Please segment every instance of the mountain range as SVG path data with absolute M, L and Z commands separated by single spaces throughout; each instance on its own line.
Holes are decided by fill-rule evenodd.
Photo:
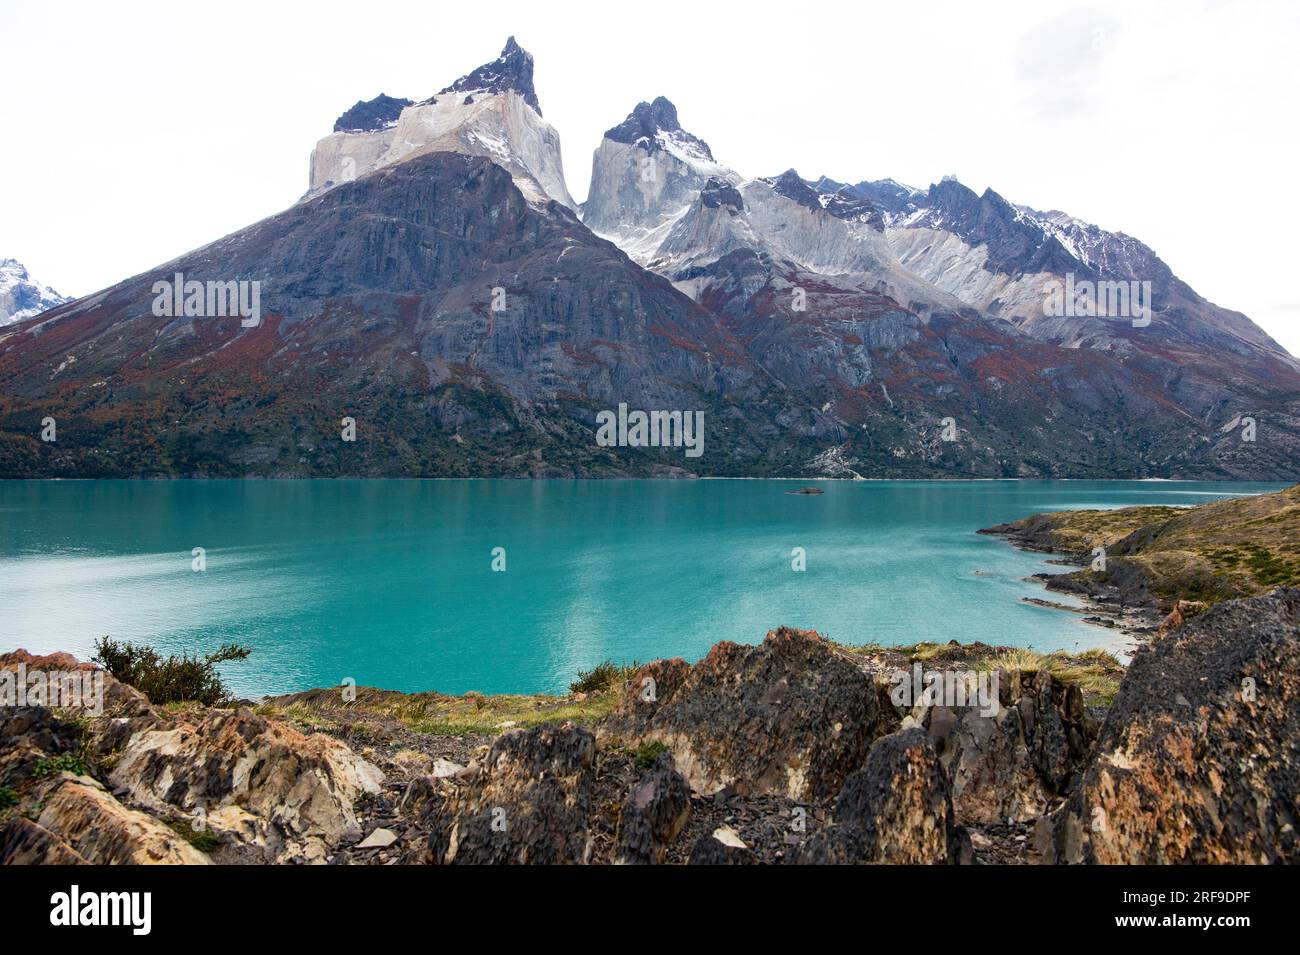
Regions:
M 312 152 L 307 194 L 291 208 L 146 273 L 0 330 L 0 476 L 329 475 L 484 476 L 740 475 L 870 477 L 1124 477 L 1294 479 L 1300 474 L 1300 363 L 1242 314 L 1205 301 L 1139 240 L 1054 212 L 1017 205 L 989 189 L 979 195 L 951 177 L 921 190 L 891 180 L 846 182 L 788 171 L 749 178 L 723 164 L 662 97 L 638 104 L 595 148 L 587 200 L 579 207 L 566 188 L 557 131 L 543 119 L 530 55 L 511 38 L 499 57 L 421 101 L 381 95 L 348 108 Z M 704 454 L 692 459 L 676 448 L 604 447 L 595 440 L 597 413 L 619 407 L 704 412 Z M 186 282 L 260 282 L 261 319 L 155 313 L 156 288 L 180 274 Z M 1123 292 L 1127 311 L 1049 308 L 1046 289 L 1089 286 Z M 58 421 L 58 441 L 40 440 L 44 417 Z M 345 417 L 355 423 L 355 441 L 342 438 Z

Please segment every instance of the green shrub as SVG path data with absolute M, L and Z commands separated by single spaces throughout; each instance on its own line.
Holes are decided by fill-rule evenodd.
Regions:
M 19 800 L 19 796 L 13 788 L 6 786 L 0 786 L 0 810 L 8 809 L 18 804 Z
M 96 643 L 93 661 L 101 665 L 116 679 L 141 691 L 156 705 L 184 702 L 198 702 L 212 707 L 230 701 L 230 695 L 214 666 L 221 662 L 246 659 L 252 651 L 232 643 L 224 645 L 216 652 L 201 658 L 187 655 L 163 657 L 152 648 L 113 640 L 106 636 Z

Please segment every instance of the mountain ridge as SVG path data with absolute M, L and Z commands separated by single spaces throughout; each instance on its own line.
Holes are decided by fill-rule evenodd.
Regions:
M 1077 266 L 1081 279 L 1137 274 L 1150 250 L 1057 213 L 1037 213 L 948 179 L 922 191 L 888 180 L 854 185 L 787 172 L 749 179 L 717 161 L 703 139 L 685 130 L 667 98 L 640 103 L 604 137 L 593 156 L 592 189 L 580 209 L 567 194 L 556 135 L 532 104 L 532 58 L 511 37 L 501 55 L 422 103 L 382 96 L 350 108 L 313 152 L 312 187 L 298 205 L 148 272 L 0 333 L 0 474 L 11 476 L 258 474 L 593 476 L 680 474 L 875 477 L 1294 477 L 1300 454 L 1300 366 L 1253 325 L 1207 303 L 1169 272 L 1156 275 L 1149 328 L 1122 317 L 1045 315 L 1042 284 Z M 694 461 L 668 448 L 601 448 L 593 439 L 595 412 L 619 406 L 706 411 L 706 455 Z M 178 273 L 199 281 L 261 282 L 265 319 L 251 329 L 229 319 L 151 314 L 149 287 Z M 340 446 L 335 435 L 344 416 L 365 423 L 365 447 Z M 48 416 L 62 422 L 56 447 L 35 439 L 32 423 Z M 350 160 L 353 175 L 329 178 Z

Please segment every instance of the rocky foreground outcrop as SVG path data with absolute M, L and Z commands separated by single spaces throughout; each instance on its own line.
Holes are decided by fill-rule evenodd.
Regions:
M 832 825 L 809 840 L 796 859 L 804 864 L 908 863 L 913 864 L 956 863 L 958 850 L 950 783 L 940 763 L 932 740 L 921 729 L 913 727 L 884 737 L 873 746 L 864 765 L 847 779 L 834 804 Z
M 1136 657 L 1107 716 L 1095 753 L 1066 807 L 1041 822 L 1038 836 L 1047 861 L 1114 863 L 1300 863 L 1300 598 L 1300 588 L 1281 588 L 1266 596 L 1220 604 L 1158 640 Z
M 172 711 L 154 707 L 144 695 L 104 674 L 103 713 L 91 716 L 89 706 L 53 709 L 43 706 L 0 708 L 0 784 L 21 800 L 0 834 L 0 860 L 31 861 L 79 858 L 89 863 L 204 863 L 209 857 L 195 845 L 219 844 L 223 862 L 323 862 L 338 844 L 361 836 L 353 805 L 361 798 L 378 792 L 382 773 L 340 742 L 324 734 L 306 735 L 291 727 L 256 715 L 247 709 L 209 709 L 199 706 Z M 51 673 L 90 669 L 64 653 L 39 658 L 22 651 L 0 656 L 0 670 Z
M 596 751 L 595 739 L 589 731 L 567 724 L 505 734 L 494 743 L 482 768 L 468 775 L 461 786 L 455 787 L 434 817 L 431 844 L 434 860 L 445 864 L 584 863 L 590 860 L 592 846 L 588 820 L 592 810 L 593 768 Z
M 989 659 L 994 648 L 942 647 L 915 665 L 987 687 L 984 697 L 906 697 L 896 651 L 848 650 L 807 631 L 779 628 L 757 646 L 719 644 L 696 665 L 669 659 L 645 665 L 628 680 L 612 710 L 589 726 L 551 722 L 489 735 L 441 735 L 384 724 L 358 731 L 361 710 L 349 710 L 347 725 L 326 719 L 326 694 L 294 698 L 299 726 L 288 711 L 154 706 L 138 692 L 106 677 L 103 715 L 33 706 L 0 710 L 0 784 L 11 805 L 0 810 L 0 859 L 12 863 L 107 863 L 299 862 L 460 864 L 595 863 L 635 864 L 1104 862 L 1296 862 L 1300 808 L 1300 590 L 1283 589 L 1266 596 L 1222 604 L 1176 627 L 1139 652 L 1103 722 L 1074 683 L 1063 682 L 1043 668 L 962 670 Z M 68 657 L 34 658 L 21 652 L 0 657 L 0 668 L 85 667 Z
M 663 742 L 672 753 L 678 768 L 696 791 L 712 793 L 730 785 L 742 793 L 773 792 L 811 801 L 833 798 L 851 771 L 860 766 L 872 742 L 900 719 L 882 700 L 880 687 L 870 672 L 849 653 L 810 632 L 780 628 L 756 647 L 719 642 L 693 667 L 680 660 L 663 661 L 641 669 L 628 684 L 621 702 L 602 727 L 603 739 Z

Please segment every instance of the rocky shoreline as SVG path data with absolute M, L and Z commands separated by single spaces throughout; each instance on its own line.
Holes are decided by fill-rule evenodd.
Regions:
M 757 647 L 719 643 L 700 661 L 655 660 L 603 698 L 534 700 L 531 725 L 474 733 L 462 726 L 428 727 L 419 718 L 454 698 L 359 689 L 350 701 L 339 688 L 279 698 L 255 708 L 155 707 L 141 694 L 107 676 L 103 714 L 30 706 L 0 710 L 0 784 L 9 804 L 0 812 L 0 860 L 6 863 L 347 864 L 654 863 L 736 864 L 1296 861 L 1300 851 L 1292 819 L 1300 794 L 1299 589 L 1215 606 L 1140 653 L 1109 706 L 1082 658 L 1037 660 L 1023 651 L 954 644 L 902 650 L 840 647 L 806 630 L 776 629 Z M 898 700 L 899 677 L 909 669 L 995 681 L 996 714 L 968 700 Z M 65 655 L 36 657 L 20 652 L 0 656 L 0 670 L 85 667 Z M 492 715 L 493 697 L 471 702 Z
M 1083 602 L 1082 608 L 1042 598 L 1024 597 L 1023 602 L 1081 616 L 1083 622 L 1115 631 L 1139 644 L 1159 629 L 1166 617 L 1148 591 L 1130 576 L 1117 576 L 1113 583 L 1108 579 L 1104 582 L 1085 572 L 1093 559 L 1090 551 L 1079 553 L 1063 553 L 1048 528 L 1037 526 L 1028 528 L 1018 522 L 981 529 L 976 533 L 1003 536 L 1018 549 L 1054 555 L 1050 562 L 1073 568 L 1059 573 L 1038 573 L 1023 579 L 1040 584 L 1047 591 L 1076 597 Z
M 1115 629 L 1143 643 L 1224 600 L 1262 594 L 1279 585 L 1300 586 L 1300 484 L 1277 493 L 1232 499 L 1190 508 L 1158 506 L 1045 513 L 979 530 L 981 534 L 1002 536 L 1019 549 L 1056 555 L 1052 562 L 1073 568 L 1065 573 L 1033 575 L 1048 591 L 1079 597 L 1091 612 L 1084 621 Z M 1029 602 L 1077 612 L 1076 608 L 1028 597 Z

